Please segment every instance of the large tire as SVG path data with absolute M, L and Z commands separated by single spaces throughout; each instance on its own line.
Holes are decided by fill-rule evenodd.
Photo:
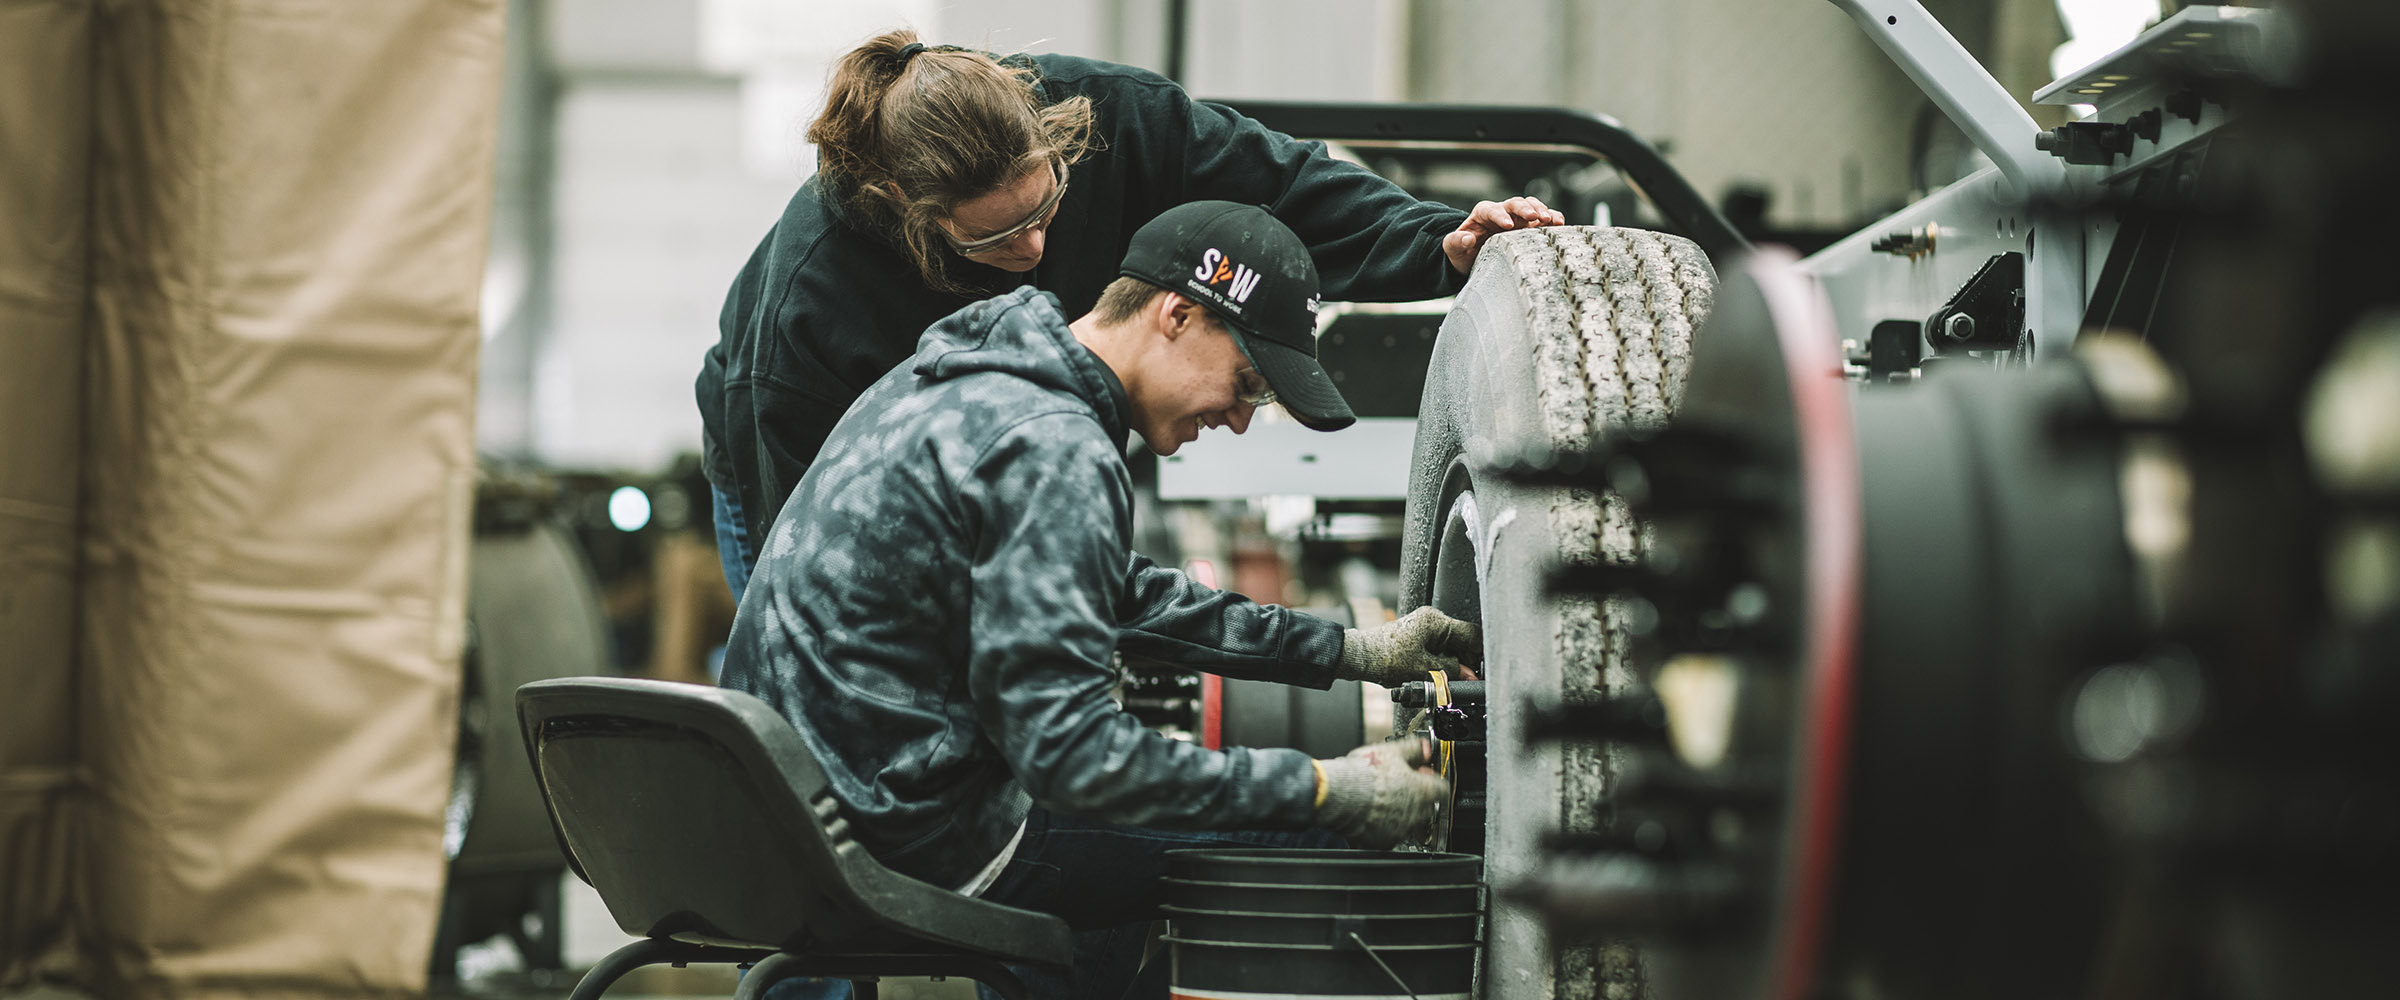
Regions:
M 450 864 L 430 972 L 437 983 L 454 980 L 457 949 L 501 933 L 511 936 L 530 970 L 556 970 L 564 964 L 559 926 L 559 886 L 566 867 L 517 724 L 514 693 L 519 686 L 536 680 L 601 673 L 608 668 L 607 623 L 593 574 L 569 532 L 548 520 L 546 499 L 536 511 L 509 509 L 505 517 L 486 517 L 481 510 L 507 507 L 509 498 L 492 499 L 490 487 L 479 501 L 479 519 L 505 522 L 481 525 L 473 538 L 458 751 L 443 837 Z M 528 929 L 527 915 L 539 915 L 538 931 Z
M 1625 632 L 1614 611 L 1588 600 L 1553 601 L 1543 598 L 1544 570 L 1562 558 L 1628 564 L 1640 557 L 1644 534 L 1622 501 L 1582 490 L 1528 486 L 1486 477 L 1470 459 L 1537 448 L 1585 450 L 1607 435 L 1662 425 L 1680 400 L 1693 335 L 1712 305 L 1716 274 L 1697 245 L 1678 237 L 1627 229 L 1560 227 L 1506 234 L 1490 241 L 1440 332 L 1419 417 L 1403 546 L 1401 607 L 1433 606 L 1483 623 L 1490 714 L 1484 873 L 1492 886 L 1507 885 L 1535 865 L 1545 830 L 1596 831 L 1606 826 L 1600 797 L 1612 764 L 1596 743 L 1524 746 L 1515 707 L 1534 696 L 1575 703 L 1603 699 L 1634 681 L 1624 662 Z M 1482 995 L 1488 1000 L 1631 1000 L 1647 994 L 1637 952 L 1623 945 L 1551 944 L 1539 918 L 1494 894 Z

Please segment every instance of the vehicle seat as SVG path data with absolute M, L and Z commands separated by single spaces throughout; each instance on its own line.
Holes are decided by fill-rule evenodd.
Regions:
M 752 695 L 712 687 L 644 679 L 577 677 L 530 682 L 516 692 L 521 731 L 554 831 L 572 871 L 596 889 L 621 929 L 643 938 L 604 958 L 577 986 L 570 1000 L 592 1000 L 634 967 L 661 963 L 730 962 L 753 967 L 735 997 L 756 997 L 782 978 L 809 976 L 851 979 L 859 1000 L 872 1000 L 880 976 L 959 976 L 990 985 L 1011 1000 L 1022 1000 L 1025 988 L 1003 963 L 1066 969 L 1071 960 L 1070 931 L 1061 919 L 958 894 L 890 871 L 853 840 L 820 768 L 788 722 Z

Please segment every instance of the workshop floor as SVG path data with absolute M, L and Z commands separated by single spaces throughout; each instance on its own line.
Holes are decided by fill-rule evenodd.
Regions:
M 497 940 L 482 947 L 471 947 L 461 956 L 461 979 L 456 985 L 432 991 L 429 1000 L 555 1000 L 569 995 L 584 970 L 612 951 L 633 940 L 616 927 L 595 891 L 569 874 L 562 883 L 562 951 L 571 972 L 562 974 L 522 970 L 513 948 Z M 606 1000 L 655 1000 L 666 998 L 730 996 L 739 980 L 729 966 L 694 966 L 681 969 L 657 965 L 637 970 L 608 991 Z M 975 1000 L 974 984 L 957 978 L 942 981 L 908 978 L 886 980 L 879 984 L 879 1000 Z
M 514 949 L 499 940 L 468 948 L 461 961 L 461 980 L 430 991 L 428 1000 L 559 1000 L 569 995 L 585 969 L 632 939 L 617 929 L 595 892 L 569 874 L 562 884 L 562 943 L 566 962 L 572 971 L 561 973 L 523 970 Z M 693 997 L 730 997 L 739 980 L 730 966 L 694 966 L 681 969 L 655 966 L 634 971 L 610 989 L 605 1000 L 662 1000 Z M 974 985 L 966 980 L 890 979 L 879 984 L 879 1000 L 975 1000 Z M 83 993 L 34 986 L 25 990 L 0 990 L 0 1000 L 92 1000 Z
M 628 975 L 606 994 L 606 1000 L 662 1000 L 695 997 L 730 997 L 738 981 L 729 967 L 692 968 L 651 967 Z M 568 996 L 579 974 L 545 977 L 517 973 L 489 976 L 454 988 L 432 991 L 428 1000 L 554 1000 Z M 975 1000 L 974 986 L 965 980 L 890 979 L 878 984 L 879 1000 Z

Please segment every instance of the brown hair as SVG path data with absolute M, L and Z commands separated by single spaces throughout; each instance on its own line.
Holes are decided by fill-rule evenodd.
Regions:
M 1045 106 L 1035 85 L 1039 75 L 1029 63 L 950 46 L 908 48 L 918 40 L 914 30 L 902 29 L 879 35 L 845 55 L 832 71 L 825 108 L 806 133 L 840 198 L 872 222 L 895 230 L 929 286 L 959 295 L 974 291 L 949 275 L 950 250 L 938 223 L 958 204 L 990 193 L 1054 159 L 1073 164 L 1089 150 L 1092 103 L 1083 96 Z
M 1102 324 L 1113 325 L 1128 321 L 1139 315 L 1157 295 L 1167 294 L 1168 290 L 1137 278 L 1120 276 L 1106 286 L 1091 311 Z
M 1128 276 L 1120 276 L 1105 287 L 1090 313 L 1103 325 L 1113 325 L 1130 321 L 1140 316 L 1158 296 L 1179 293 L 1144 280 Z M 1227 325 L 1222 317 L 1196 301 L 1186 298 L 1192 305 L 1192 315 L 1209 327 L 1230 336 L 1235 336 L 1233 328 Z

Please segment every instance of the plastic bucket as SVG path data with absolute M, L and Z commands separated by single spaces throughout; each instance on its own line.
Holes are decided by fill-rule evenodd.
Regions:
M 1170 852 L 1166 890 L 1172 995 L 1180 1000 L 1354 1000 L 1415 997 L 1419 1000 L 1468 1000 L 1472 993 L 1481 919 L 1478 857 L 1467 855 L 1264 849 Z
M 1350 914 L 1305 914 L 1204 910 L 1171 905 L 1164 907 L 1172 935 L 1187 939 L 1228 943 L 1305 944 L 1336 946 L 1427 945 L 1473 943 L 1476 939 L 1481 913 L 1356 915 Z M 1352 934 L 1358 935 L 1358 943 L 1349 939 Z
M 1474 855 L 1435 853 L 1398 853 L 1357 850 L 1319 849 L 1257 849 L 1253 850 L 1186 850 L 1167 853 L 1168 877 L 1179 880 L 1305 886 L 1430 885 L 1475 885 L 1480 879 L 1481 857 Z
M 1480 887 L 1474 884 L 1428 885 L 1315 886 L 1262 883 L 1198 881 L 1170 878 L 1164 880 L 1165 897 L 1172 903 L 1206 902 L 1210 908 L 1234 911 L 1339 914 L 1439 913 L 1481 911 Z
M 1372 953 L 1357 948 L 1339 949 L 1313 945 L 1280 945 L 1186 940 L 1170 935 L 1171 975 L 1170 996 L 1176 1000 L 1363 1000 L 1415 996 L 1416 1000 L 1471 1000 L 1477 944 L 1473 944 L 1376 946 Z

